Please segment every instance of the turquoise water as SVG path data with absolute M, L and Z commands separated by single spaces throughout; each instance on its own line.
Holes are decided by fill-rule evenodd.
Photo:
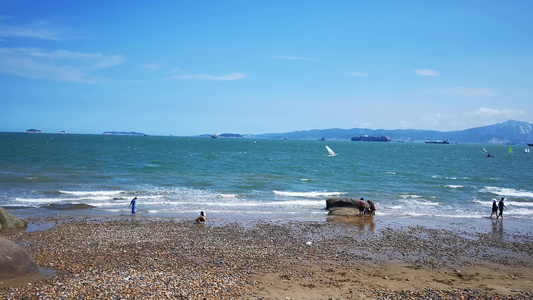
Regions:
M 67 214 L 116 216 L 129 214 L 128 205 L 131 198 L 138 196 L 138 216 L 189 218 L 203 209 L 210 217 L 225 218 L 268 219 L 282 218 L 319 219 L 326 215 L 325 200 L 330 197 L 363 197 L 376 203 L 377 215 L 398 216 L 437 216 L 447 218 L 481 218 L 490 214 L 492 200 L 505 196 L 508 209 L 503 213 L 507 218 L 533 219 L 533 154 L 524 153 L 525 146 L 513 146 L 513 155 L 508 155 L 508 146 L 455 144 L 445 145 L 417 143 L 384 143 L 337 141 L 268 140 L 208 138 L 30 134 L 16 133 L 0 133 L 0 206 L 25 207 L 17 213 L 39 215 L 66 213 L 42 208 L 51 204 L 91 204 L 94 209 L 71 211 Z M 331 147 L 339 155 L 330 157 L 324 145 Z M 483 146 L 496 157 L 489 159 L 483 151 Z

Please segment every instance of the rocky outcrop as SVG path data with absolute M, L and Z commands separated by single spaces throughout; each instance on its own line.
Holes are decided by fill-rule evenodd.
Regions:
M 19 219 L 11 214 L 2 207 L 0 207 L 0 230 L 17 229 L 25 229 L 27 226 L 27 221 Z
M 326 200 L 326 209 L 329 210 L 336 208 L 346 208 L 346 207 L 359 209 L 360 205 L 360 200 L 353 198 L 331 198 Z
M 359 207 L 362 205 L 365 206 L 358 199 L 352 198 L 331 198 L 326 200 L 326 208 L 329 212 L 330 215 L 343 215 L 347 216 L 352 215 L 359 215 L 360 213 Z
M 0 236 L 0 280 L 17 277 L 20 276 L 36 272 L 38 271 L 38 266 L 28 253 L 21 247 L 15 243 L 7 239 Z

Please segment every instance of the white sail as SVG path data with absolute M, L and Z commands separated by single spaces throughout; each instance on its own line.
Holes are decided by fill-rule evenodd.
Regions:
M 488 152 L 484 147 L 483 148 L 483 152 Z
M 327 146 L 325 146 L 329 154 L 329 156 L 333 156 L 337 155 L 333 150 L 326 145 Z

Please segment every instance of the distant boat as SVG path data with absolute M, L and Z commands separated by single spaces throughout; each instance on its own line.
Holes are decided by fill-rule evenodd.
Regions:
M 449 140 L 447 139 L 446 139 L 442 141 L 425 141 L 425 143 L 432 144 L 450 144 Z
M 512 155 L 513 154 L 513 150 L 512 150 L 511 146 L 509 146 L 508 151 L 509 155 Z
M 327 146 L 325 146 L 329 154 L 329 156 L 335 156 L 338 154 L 336 153 L 330 148 L 326 145 Z
M 533 146 L 533 143 L 527 143 L 528 146 Z
M 523 151 L 527 154 L 531 153 L 530 152 L 530 149 L 528 148 L 527 148 Z
M 483 146 L 482 149 L 483 147 L 483 152 L 488 152 Z
M 325 137 L 321 137 L 323 138 L 319 139 L 319 141 L 325 141 Z

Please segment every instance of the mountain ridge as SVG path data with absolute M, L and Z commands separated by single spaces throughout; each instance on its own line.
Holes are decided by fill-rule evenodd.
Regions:
M 360 136 L 364 135 L 375 136 L 385 136 L 389 137 L 394 141 L 432 141 L 448 139 L 452 143 L 473 143 L 496 144 L 522 144 L 533 143 L 533 125 L 526 122 L 511 120 L 491 125 L 484 126 L 455 131 L 445 131 L 410 129 L 393 129 L 395 130 L 358 128 L 346 129 L 335 128 L 329 129 L 317 129 L 305 130 L 282 133 L 271 133 L 252 135 L 246 135 L 249 137 L 269 139 L 298 139 L 311 140 L 315 139 L 338 140 L 349 140 L 354 136 Z

